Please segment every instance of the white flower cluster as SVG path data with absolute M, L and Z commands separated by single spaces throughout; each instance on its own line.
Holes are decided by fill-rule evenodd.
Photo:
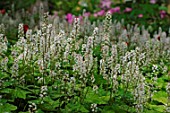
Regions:
M 91 103 L 91 111 L 94 112 L 94 113 L 98 111 L 98 109 L 97 104 L 93 103 L 92 105 Z
M 41 98 L 45 97 L 46 95 L 47 97 L 47 90 L 48 92 L 47 86 L 41 86 L 40 95 Z
M 35 113 L 37 109 L 37 105 L 35 103 L 31 103 L 28 108 L 29 113 Z
M 0 46 L 1 50 L 0 48 L 0 54 L 3 54 L 3 52 L 6 52 L 8 48 L 7 43 L 8 45 L 8 41 L 7 38 L 3 35 L 5 34 L 0 34 Z
M 10 72 L 12 78 L 17 78 L 17 80 L 25 79 L 26 73 L 21 73 L 21 69 L 24 67 L 30 67 L 30 70 L 22 70 L 24 71 L 28 71 L 32 77 L 36 77 L 37 83 L 41 85 L 40 94 L 41 99 L 46 96 L 48 91 L 47 85 L 48 81 L 45 81 L 46 76 L 50 78 L 49 82 L 56 83 L 56 79 L 58 83 L 54 85 L 55 89 L 60 90 L 61 93 L 69 95 L 75 95 L 74 91 L 82 87 L 82 94 L 85 86 L 92 87 L 95 94 L 99 94 L 98 91 L 103 84 L 98 83 L 99 78 L 107 84 L 106 90 L 110 92 L 110 98 L 112 98 L 117 92 L 119 88 L 123 88 L 125 91 L 124 95 L 131 91 L 135 101 L 134 103 L 137 112 L 143 112 L 144 105 L 147 100 L 146 92 L 146 85 L 152 94 L 154 91 L 154 86 L 157 81 L 157 72 L 159 71 L 159 67 L 162 67 L 163 73 L 167 74 L 168 70 L 164 63 L 158 66 L 155 62 L 164 57 L 168 61 L 170 57 L 169 46 L 170 42 L 170 38 L 166 36 L 166 34 L 160 31 L 157 35 L 159 35 L 161 39 L 159 40 L 156 38 L 151 39 L 147 30 L 143 28 L 141 32 L 138 26 L 130 26 L 129 24 L 125 30 L 122 22 L 111 22 L 111 16 L 108 12 L 104 22 L 96 22 L 92 24 L 87 20 L 81 23 L 79 19 L 75 17 L 74 24 L 68 24 L 63 20 L 56 18 L 53 20 L 49 20 L 47 12 L 42 19 L 39 29 L 31 30 L 30 28 L 24 35 L 23 24 L 19 24 L 18 31 L 18 41 L 11 48 L 11 57 L 6 57 L 4 53 L 8 48 L 8 42 L 6 38 L 3 34 L 0 34 L 0 60 L 1 70 Z M 149 75 L 144 76 L 142 72 L 142 67 L 146 66 L 149 64 L 154 64 L 152 67 L 152 74 L 156 75 L 150 80 L 154 82 L 150 85 L 145 77 L 149 77 Z M 91 106 L 92 112 L 98 112 L 97 104 L 92 104 Z M 11 63 L 11 68 L 7 65 Z M 37 107 L 30 107 L 31 109 Z M 7 61 L 11 59 L 11 62 Z

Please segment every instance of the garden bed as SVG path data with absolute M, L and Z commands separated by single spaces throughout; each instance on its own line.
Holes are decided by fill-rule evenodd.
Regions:
M 133 25 L 129 24 L 125 27 L 125 20 L 117 21 L 112 21 L 112 13 L 108 10 L 103 20 L 93 21 L 92 23 L 89 19 L 89 16 L 85 15 L 81 18 L 72 16 L 73 20 L 70 24 L 67 19 L 60 17 L 52 17 L 46 13 L 41 14 L 36 27 L 32 25 L 30 29 L 27 24 L 20 23 L 18 27 L 16 40 L 11 44 L 6 36 L 5 23 L 1 23 L 0 28 L 0 101 L 0 113 L 10 112 L 15 113 L 88 113 L 159 113 L 170 112 L 170 84 L 169 80 L 170 74 L 170 37 L 159 26 L 159 30 L 151 37 L 149 31 L 143 27 L 138 26 L 138 24 Z

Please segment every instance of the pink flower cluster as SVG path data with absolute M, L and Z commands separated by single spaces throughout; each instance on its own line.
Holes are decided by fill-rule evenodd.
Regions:
M 94 17 L 103 16 L 107 13 L 106 12 L 103 8 L 103 10 L 101 10 L 93 14 Z M 111 14 L 118 13 L 120 13 L 120 7 L 114 7 L 116 8 L 112 8 L 108 10 Z
M 73 23 L 73 19 L 74 21 L 73 16 L 71 13 L 68 13 L 66 16 L 66 21 L 67 19 L 68 23 L 71 23 L 69 24 Z
M 155 4 L 156 2 L 156 0 L 150 0 L 151 5 L 152 4 Z
M 166 14 L 166 11 L 162 10 L 158 13 L 160 13 L 160 16 L 162 19 L 165 18 Z
M 132 8 L 126 7 L 124 11 L 126 13 L 133 11 L 132 10 Z
M 116 13 L 120 13 L 121 11 L 120 7 L 118 5 L 117 7 L 111 8 L 107 10 L 108 11 L 112 14 Z M 106 10 L 103 9 L 99 11 L 94 13 L 93 16 L 96 17 L 100 16 L 104 16 L 106 13 Z M 69 21 L 67 22 L 71 24 L 72 22 L 73 24 L 74 19 L 73 15 L 70 13 L 68 13 L 65 18 L 67 19 L 65 20 Z M 79 20 L 82 20 L 84 15 L 85 18 L 85 16 L 89 16 L 92 14 L 89 12 L 87 12 L 83 14 L 83 16 L 76 17 L 81 19 Z M 127 13 L 131 12 L 132 10 L 133 9 L 128 7 L 126 8 L 125 8 L 124 12 Z M 107 2 L 110 2 L 108 0 L 104 0 L 103 0 L 103 4 L 104 4 L 104 1 L 107 3 Z M 107 8 L 109 8 L 109 4 L 108 6 L 109 3 L 107 5 L 106 4 L 104 5 L 103 6 L 107 6 Z
M 118 7 L 112 8 L 108 11 L 112 14 L 116 13 L 120 13 L 120 7 L 116 6 Z
M 100 16 L 104 16 L 105 14 L 105 10 L 101 10 L 101 11 L 94 13 L 94 15 L 95 17 Z
M 69 22 L 68 23 L 72 24 L 74 20 L 74 16 L 70 13 L 68 13 L 65 18 L 67 18 L 65 19 Z M 85 13 L 83 16 L 89 16 L 91 14 L 89 13 Z M 81 20 L 84 18 L 82 16 L 78 16 L 78 17 L 75 18 L 79 18 Z
M 138 18 L 142 18 L 143 16 L 143 14 L 139 14 L 138 17 Z
M 79 20 L 81 20 L 84 18 L 82 17 L 94 15 L 92 16 L 97 17 L 103 16 L 105 15 L 107 11 L 111 13 L 111 14 L 120 13 L 121 13 L 121 9 L 119 6 L 112 8 L 111 9 L 111 4 L 112 4 L 111 0 L 101 0 L 101 2 L 100 6 L 101 10 L 92 14 L 89 12 L 84 13 L 82 16 L 80 16 L 76 17 L 81 19 Z M 70 24 L 73 23 L 74 19 L 73 15 L 70 13 L 69 12 L 66 16 L 66 19 Z M 129 7 L 126 7 L 122 12 L 127 13 L 133 12 L 132 11 L 133 9 Z M 166 12 L 163 10 L 162 9 L 159 13 L 161 18 L 165 18 L 166 16 Z M 154 4 L 158 1 L 156 0 L 150 0 L 151 5 L 152 4 Z M 142 14 L 138 14 L 137 16 L 138 18 L 142 18 L 145 16 Z
M 112 3 L 111 0 L 102 0 L 101 3 L 101 4 L 100 8 L 105 9 L 105 8 L 108 9 L 110 8 Z

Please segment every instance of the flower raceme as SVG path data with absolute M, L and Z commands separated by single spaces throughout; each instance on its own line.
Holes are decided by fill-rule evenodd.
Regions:
M 132 10 L 132 8 L 126 7 L 124 11 L 126 13 L 133 11 Z

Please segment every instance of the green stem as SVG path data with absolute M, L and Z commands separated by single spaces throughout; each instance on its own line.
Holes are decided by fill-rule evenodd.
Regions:
M 111 104 L 112 102 L 111 103 L 112 100 L 112 96 L 113 90 L 111 89 L 110 92 L 110 99 L 109 100 Z M 113 87 L 113 83 L 111 83 L 111 88 L 112 88 Z
M 89 90 L 89 87 L 87 87 L 87 90 L 82 101 L 84 102 L 85 99 Z

